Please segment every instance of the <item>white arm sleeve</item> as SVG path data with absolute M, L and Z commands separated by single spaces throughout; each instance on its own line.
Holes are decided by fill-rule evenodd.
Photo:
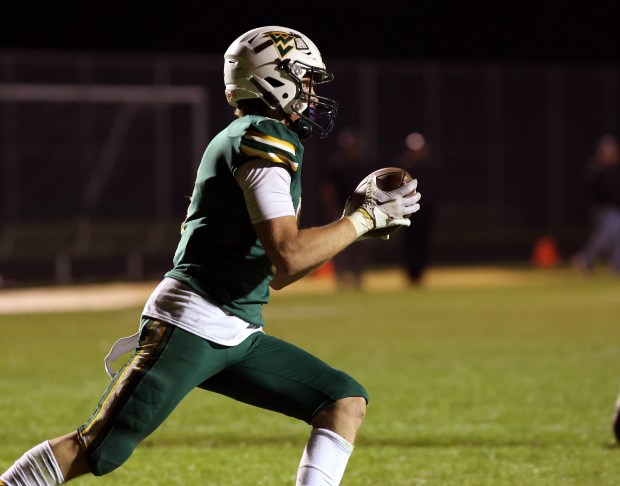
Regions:
M 283 167 L 279 167 L 261 159 L 257 159 L 243 164 L 234 174 L 235 179 L 243 191 L 250 218 L 253 224 L 283 216 L 296 216 L 290 192 L 291 177 L 288 171 Z

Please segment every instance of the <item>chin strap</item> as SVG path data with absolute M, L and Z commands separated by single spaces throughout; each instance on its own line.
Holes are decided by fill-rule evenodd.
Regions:
M 289 120 L 292 125 L 293 129 L 298 135 L 300 139 L 305 140 L 310 138 L 313 134 L 312 127 L 308 121 L 304 118 L 301 118 L 294 122 L 289 119 Z

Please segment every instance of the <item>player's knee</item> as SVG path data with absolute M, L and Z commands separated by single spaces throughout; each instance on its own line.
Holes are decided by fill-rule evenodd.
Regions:
M 346 397 L 336 401 L 317 415 L 312 422 L 313 426 L 330 428 L 334 424 L 346 424 L 347 427 L 359 428 L 365 417 L 366 411 L 366 399 L 363 397 Z
M 334 414 L 340 420 L 344 420 L 359 427 L 365 418 L 366 412 L 366 407 L 369 399 L 368 394 L 362 385 L 355 381 L 349 385 L 347 391 L 346 396 L 335 401 L 331 407 Z
M 340 416 L 351 422 L 361 425 L 366 415 L 366 399 L 363 397 L 347 397 L 339 400 L 334 404 Z

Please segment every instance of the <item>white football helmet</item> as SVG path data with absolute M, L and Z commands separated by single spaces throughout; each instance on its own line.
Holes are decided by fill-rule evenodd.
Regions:
M 230 105 L 237 106 L 238 100 L 251 99 L 260 99 L 271 108 L 281 112 L 301 138 L 307 138 L 313 134 L 325 137 L 333 127 L 337 111 L 337 103 L 333 100 L 314 94 L 314 85 L 333 81 L 333 74 L 326 69 L 319 51 L 315 44 L 303 34 L 290 28 L 275 26 L 267 26 L 251 30 L 242 35 L 231 44 L 224 56 L 224 77 L 226 98 Z M 301 118 L 293 123 L 290 114 L 298 114 Z

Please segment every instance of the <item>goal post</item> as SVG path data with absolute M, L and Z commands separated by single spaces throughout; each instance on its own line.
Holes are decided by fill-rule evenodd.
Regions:
M 177 161 L 174 154 L 173 126 L 179 112 L 173 117 L 170 109 L 173 105 L 185 107 L 181 111 L 186 142 L 184 153 L 191 154 L 191 168 L 195 173 L 207 143 L 209 135 L 208 92 L 205 87 L 198 85 L 135 84 L 63 84 L 9 82 L 0 84 L 0 204 L 4 223 L 0 229 L 0 244 L 4 258 L 10 258 L 19 248 L 19 228 L 29 219 L 23 217 L 23 195 L 20 187 L 26 155 L 32 148 L 24 144 L 24 137 L 20 133 L 23 123 L 21 107 L 27 105 L 31 113 L 33 104 L 75 106 L 77 110 L 84 110 L 84 106 L 107 105 L 114 109 L 103 108 L 113 116 L 98 120 L 98 144 L 90 150 L 89 169 L 82 180 L 70 218 L 75 226 L 72 248 L 61 249 L 84 254 L 89 251 L 92 235 L 90 230 L 92 210 L 105 205 L 106 186 L 115 170 L 122 170 L 119 163 L 125 143 L 130 141 L 130 132 L 142 109 L 152 109 L 153 136 L 149 143 L 152 148 L 153 180 L 153 207 L 160 221 L 170 216 L 170 175 Z M 63 136 L 67 144 L 83 145 L 91 142 L 81 139 L 79 133 L 64 131 Z M 149 230 L 151 242 L 160 239 Z M 42 125 L 36 128 L 42 130 L 55 127 Z M 45 176 L 33 173 L 32 177 L 42 178 Z M 155 222 L 153 228 L 162 227 Z M 80 164 L 78 155 L 75 166 Z

